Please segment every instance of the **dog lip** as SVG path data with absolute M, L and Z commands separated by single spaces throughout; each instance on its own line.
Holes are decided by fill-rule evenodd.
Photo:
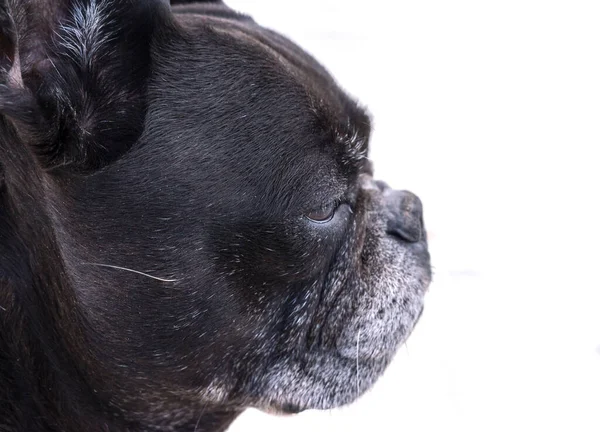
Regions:
M 301 413 L 307 409 L 287 403 L 286 404 L 278 405 L 277 404 L 262 406 L 257 407 L 257 409 L 267 414 L 276 416 L 281 417 L 291 417 Z
M 323 341 L 323 334 L 327 329 L 331 314 L 333 311 L 340 297 L 344 294 L 345 290 L 343 288 L 334 293 L 322 293 L 320 300 L 315 309 L 312 319 L 313 323 L 307 335 L 307 345 L 309 350 L 318 347 L 322 347 Z
M 424 308 L 424 303 L 421 307 L 420 312 L 419 312 L 417 317 L 414 323 L 413 327 L 417 327 L 416 326 L 419 322 L 423 314 Z

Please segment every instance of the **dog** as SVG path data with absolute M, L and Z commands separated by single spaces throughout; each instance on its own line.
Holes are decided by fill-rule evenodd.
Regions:
M 351 403 L 373 385 L 418 321 L 432 274 L 420 199 L 410 192 L 395 190 L 374 178 L 369 155 L 370 115 L 341 90 L 327 71 L 294 43 L 219 2 L 139 0 L 0 0 L 0 431 L 223 431 L 248 406 L 275 413 L 296 413 L 310 409 L 329 409 Z

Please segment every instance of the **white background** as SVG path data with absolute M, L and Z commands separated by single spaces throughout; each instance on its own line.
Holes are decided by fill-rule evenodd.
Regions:
M 363 1 L 321 0 L 288 1 L 230 0 L 229 4 L 252 15 L 258 22 L 288 35 L 324 63 L 344 88 L 367 105 L 376 120 L 371 153 L 378 177 L 399 188 L 415 191 L 424 201 L 435 275 L 422 321 L 387 373 L 367 396 L 348 408 L 280 418 L 248 410 L 230 430 L 295 431 L 600 431 L 600 153 L 600 1 L 473 0 Z

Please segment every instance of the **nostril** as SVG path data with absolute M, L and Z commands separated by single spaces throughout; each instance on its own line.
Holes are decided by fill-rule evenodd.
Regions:
M 422 217 L 422 205 L 420 199 L 415 195 L 406 191 L 401 191 L 389 190 L 384 192 L 388 214 L 387 233 L 396 236 L 405 241 L 410 242 L 420 242 L 424 237 Z
M 403 240 L 409 242 L 419 242 L 422 238 L 422 232 L 420 224 L 412 221 L 408 223 L 404 220 L 402 223 L 398 223 L 398 221 L 389 221 L 387 230 L 388 234 L 397 236 Z
M 375 181 L 375 182 L 378 187 L 380 191 L 384 192 L 388 190 L 390 190 L 390 186 L 386 183 L 382 181 L 378 180 Z

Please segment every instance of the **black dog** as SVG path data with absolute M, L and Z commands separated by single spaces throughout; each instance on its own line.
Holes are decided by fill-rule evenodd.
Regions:
M 223 430 L 247 406 L 280 413 L 330 408 L 351 402 L 373 384 L 418 320 L 431 274 L 419 199 L 374 181 L 368 157 L 369 117 L 344 93 L 322 67 L 293 43 L 217 2 L 173 5 L 157 0 L 0 0 L 0 431 L 72 431 Z

